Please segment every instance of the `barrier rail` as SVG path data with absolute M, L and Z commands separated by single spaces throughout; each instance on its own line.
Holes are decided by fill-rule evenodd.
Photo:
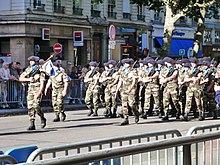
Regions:
M 48 158 L 51 158 L 60 157 L 56 154 L 60 152 L 64 152 L 64 157 L 65 156 L 70 155 L 70 150 L 76 150 L 76 152 L 72 154 L 79 154 L 86 153 L 97 150 L 102 150 L 105 148 L 112 148 L 117 146 L 130 145 L 137 143 L 149 142 L 155 140 L 165 139 L 177 137 L 181 136 L 181 133 L 176 129 L 167 129 L 169 130 L 150 132 L 152 133 L 145 133 L 126 136 L 116 137 L 103 139 L 95 140 L 84 142 L 65 145 L 54 147 L 37 149 L 30 155 L 27 161 L 29 163 L 35 161 L 36 158 L 39 157 L 39 160 L 44 160 L 43 155 L 53 154 Z M 148 154 L 148 158 L 150 161 L 151 157 L 151 153 Z M 160 155 L 159 151 L 157 152 L 158 158 Z M 176 152 L 176 148 L 174 148 L 173 153 Z M 166 149 L 165 151 L 165 155 L 168 155 Z M 174 157 L 175 160 L 173 160 L 174 162 L 178 158 Z M 141 159 L 142 154 L 138 157 Z M 123 163 L 123 160 L 121 160 L 121 163 Z M 168 157 L 165 158 L 168 159 Z M 113 162 L 113 160 L 110 161 Z
M 17 164 L 17 161 L 12 157 L 8 155 L 0 155 L 0 164 L 3 165 L 6 163 L 9 164 L 7 163 L 13 164 Z
M 195 134 L 207 133 L 208 132 L 219 131 L 220 129 L 220 125 L 218 122 L 217 124 L 203 125 L 199 126 L 195 126 L 189 129 L 186 135 L 189 136 Z M 199 147 L 200 147 L 198 143 L 196 143 L 195 146 L 195 154 L 194 152 L 195 156 L 194 156 L 195 158 L 195 165 L 199 165 Z M 206 159 L 206 145 L 205 143 L 207 142 L 204 142 L 201 147 L 202 147 L 202 151 L 203 165 L 205 165 Z M 213 156 L 213 144 L 214 143 L 210 142 L 210 154 L 209 152 L 210 157 L 212 157 L 213 158 L 209 159 L 211 165 L 213 164 L 213 159 L 215 159 L 211 156 Z M 215 154 L 219 155 L 219 141 L 217 141 L 216 145 L 217 149 L 217 153 Z M 217 157 L 216 162 L 218 165 L 220 161 L 218 157 Z
M 191 156 L 191 145 L 202 142 L 203 143 L 207 141 L 212 141 L 216 140 L 219 141 L 220 136 L 220 132 L 218 131 L 216 132 L 205 133 L 203 134 L 197 135 L 193 135 L 181 137 L 177 137 L 172 139 L 168 139 L 151 142 L 137 144 L 135 145 L 126 146 L 122 146 L 114 148 L 106 149 L 99 151 L 92 152 L 88 153 L 80 154 L 72 156 L 67 156 L 60 158 L 55 158 L 48 160 L 43 160 L 34 162 L 35 165 L 42 164 L 46 165 L 48 164 L 59 165 L 63 165 L 63 164 L 67 165 L 71 164 L 78 165 L 86 164 L 86 163 L 104 160 L 109 159 L 129 156 L 132 157 L 138 154 L 147 152 L 151 152 L 159 150 L 161 150 L 174 147 L 176 148 L 180 147 L 183 148 L 183 159 L 179 160 L 183 165 L 192 165 Z M 140 164 L 138 165 L 147 164 L 142 162 L 135 163 L 134 161 L 134 164 Z M 213 165 L 218 165 L 218 163 L 214 162 Z M 177 165 L 178 163 L 173 162 L 173 164 Z M 217 158 L 220 155 L 216 155 Z M 151 162 L 149 164 L 153 165 Z M 158 165 L 158 162 L 155 164 Z M 170 162 L 169 165 L 171 164 Z

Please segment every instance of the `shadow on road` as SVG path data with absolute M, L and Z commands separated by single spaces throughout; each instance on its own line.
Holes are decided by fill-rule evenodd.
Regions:
M 14 135 L 29 134 L 43 133 L 47 132 L 56 131 L 54 130 L 34 130 L 32 131 L 24 131 L 12 132 L 0 133 L 0 136 Z
M 86 121 L 93 120 L 91 121 L 95 120 L 102 119 L 107 119 L 109 118 L 101 117 L 89 117 L 91 118 L 87 117 L 89 118 L 83 118 L 71 120 L 65 120 L 65 122 L 79 121 Z

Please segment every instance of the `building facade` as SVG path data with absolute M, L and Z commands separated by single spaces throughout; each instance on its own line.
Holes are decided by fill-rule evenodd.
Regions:
M 62 44 L 64 50 L 57 56 L 64 61 L 64 67 L 68 67 L 68 65 L 84 65 L 92 60 L 96 60 L 102 63 L 110 59 L 121 60 L 122 58 L 131 57 L 135 59 L 142 58 L 147 55 L 143 54 L 143 46 L 140 51 L 140 42 L 139 38 L 145 36 L 141 41 L 145 43 L 145 47 L 149 52 L 149 54 L 156 54 L 157 42 L 157 38 L 161 38 L 164 19 L 164 11 L 158 12 L 151 11 L 145 6 L 130 4 L 130 0 L 103 0 L 103 3 L 98 3 L 93 0 L 22 0 L 19 1 L 13 0 L 8 1 L 0 0 L 0 55 L 7 60 L 12 61 L 17 61 L 21 62 L 23 67 L 27 65 L 27 57 L 34 54 L 39 55 L 42 59 L 47 59 L 53 51 L 53 46 L 56 42 Z M 205 53 L 219 55 L 220 33 L 219 20 L 209 20 L 207 30 L 204 37 Z M 195 29 L 191 19 L 181 18 L 177 24 L 178 30 L 185 34 L 186 39 L 192 39 Z M 109 37 L 108 30 L 112 23 L 116 28 L 116 44 L 115 49 L 109 49 Z M 80 44 L 77 43 L 76 36 L 74 37 L 75 32 L 80 32 L 82 40 Z M 181 38 L 181 35 L 176 38 Z

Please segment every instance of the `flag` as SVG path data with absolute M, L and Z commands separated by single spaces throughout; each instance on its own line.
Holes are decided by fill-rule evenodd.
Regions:
M 46 73 L 48 76 L 55 75 L 55 71 L 54 66 L 51 60 L 48 60 L 48 61 L 44 63 L 41 67 L 41 71 Z

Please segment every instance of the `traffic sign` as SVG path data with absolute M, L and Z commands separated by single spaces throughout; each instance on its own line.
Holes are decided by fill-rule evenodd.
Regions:
M 115 49 L 116 43 L 117 42 L 113 40 L 109 40 L 109 48 L 111 49 Z
M 114 25 L 110 25 L 109 30 L 109 36 L 110 40 L 115 40 L 116 36 L 116 29 Z
M 180 56 L 184 56 L 185 54 L 185 49 L 179 49 L 179 54 Z
M 58 43 L 56 43 L 53 47 L 53 51 L 58 54 L 62 52 L 62 45 Z

